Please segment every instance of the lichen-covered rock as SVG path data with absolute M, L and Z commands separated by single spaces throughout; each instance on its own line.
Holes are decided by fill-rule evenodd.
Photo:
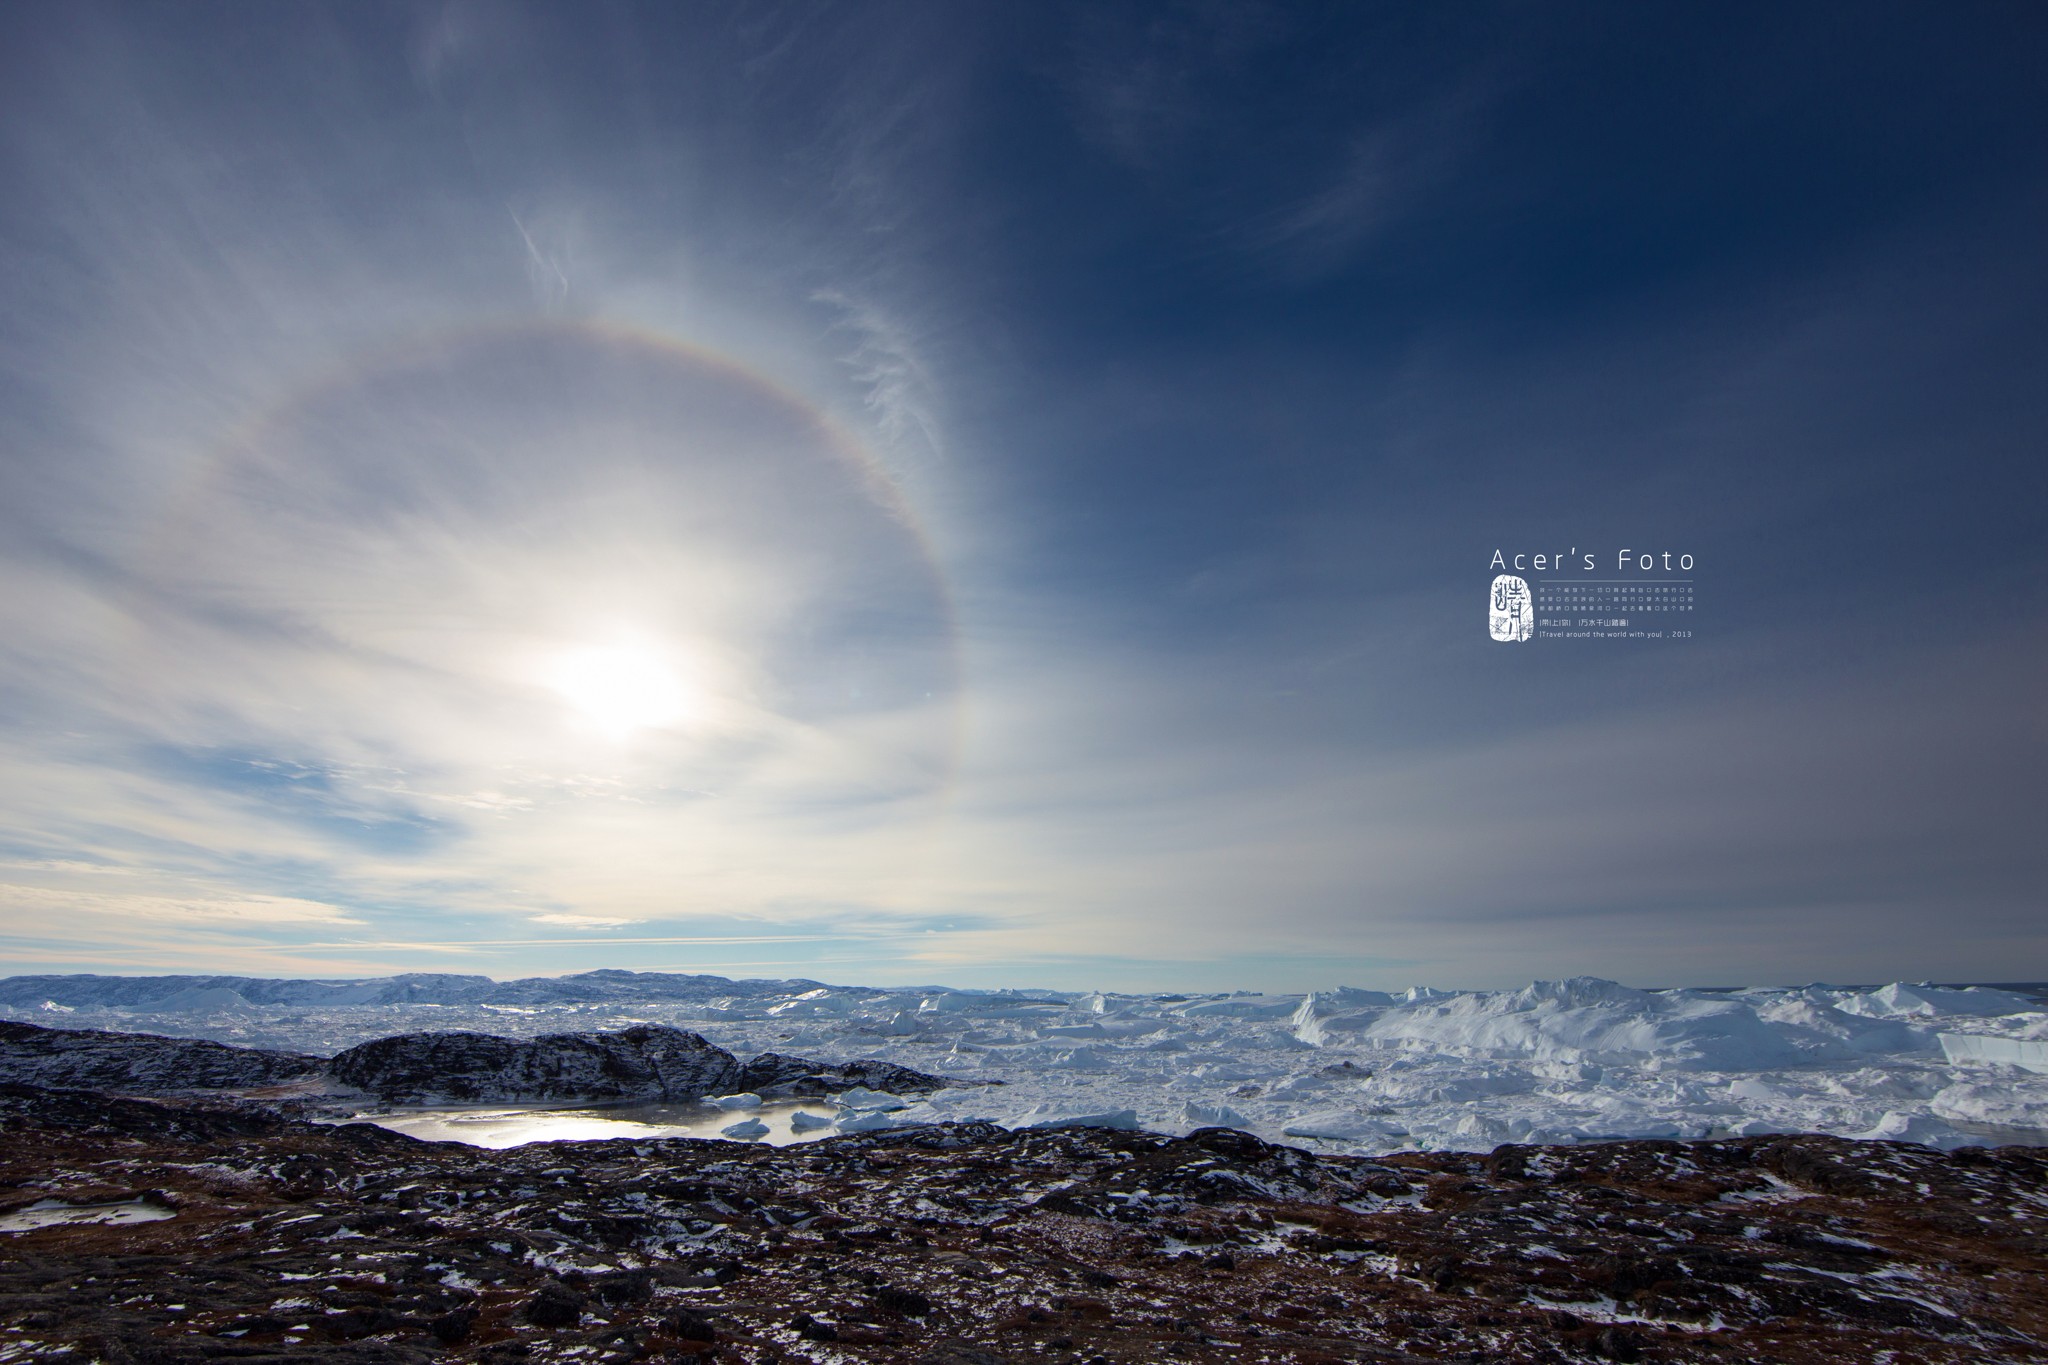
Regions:
M 0 1021 L 0 1082 L 128 1093 L 171 1093 L 180 1091 L 248 1089 L 288 1083 L 318 1075 L 322 1059 L 298 1054 L 236 1047 L 209 1041 L 141 1034 L 45 1028 L 18 1022 Z
M 336 1080 L 391 1102 L 584 1100 L 591 1101 L 685 1102 L 737 1089 L 741 1068 L 736 1057 L 695 1033 L 656 1025 L 637 1025 L 617 1032 L 556 1034 L 525 1040 L 471 1032 L 410 1033 L 373 1041 L 342 1052 L 330 1060 L 327 1073 Z

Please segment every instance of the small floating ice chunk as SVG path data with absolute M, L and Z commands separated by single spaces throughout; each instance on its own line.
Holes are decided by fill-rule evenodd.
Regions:
M 1947 1123 L 1929 1114 L 1888 1110 L 1871 1130 L 1848 1135 L 1856 1140 L 1881 1140 L 1916 1143 L 1942 1150 L 1949 1150 L 1978 1143 L 1982 1140 L 1959 1132 Z
M 720 1109 L 730 1111 L 751 1111 L 760 1108 L 763 1102 L 762 1096 L 753 1092 L 743 1092 L 714 1098 L 709 1101 Z
M 1744 1077 L 1736 1080 L 1728 1085 L 1726 1093 L 1731 1099 L 1767 1103 L 1787 1103 L 1793 1098 L 1785 1091 L 1759 1078 Z
M 790 1127 L 793 1132 L 802 1133 L 830 1127 L 834 1125 L 835 1119 L 830 1116 L 799 1110 L 790 1115 Z
M 1761 1118 L 1750 1118 L 1731 1125 L 1728 1130 L 1729 1135 L 1735 1137 L 1747 1137 L 1774 1134 L 1788 1131 L 1780 1125 Z
M 1249 1120 L 1238 1111 L 1227 1105 L 1205 1105 L 1189 1100 L 1183 1106 L 1181 1117 L 1183 1122 L 1202 1127 L 1215 1127 L 1246 1128 L 1250 1126 Z
M 835 1126 L 840 1133 L 857 1133 L 883 1130 L 895 1126 L 896 1121 L 888 1111 L 871 1109 L 846 1115 L 837 1120 Z
M 1331 1088 L 1331 1082 L 1320 1075 L 1310 1074 L 1291 1077 L 1268 1090 L 1264 1098 L 1276 1101 L 1312 1096 Z
M 1281 1131 L 1288 1136 L 1350 1142 L 1363 1142 L 1407 1138 L 1408 1130 L 1399 1124 L 1367 1116 L 1354 1110 L 1333 1109 L 1305 1115 L 1285 1125 Z
M 767 1135 L 770 1130 L 768 1126 L 757 1118 L 749 1118 L 724 1127 L 721 1131 L 722 1135 L 731 1138 L 745 1140 L 756 1139 Z
M 860 1086 L 856 1086 L 836 1096 L 839 1103 L 848 1109 L 868 1111 L 880 1111 L 897 1110 L 907 1107 L 907 1102 L 896 1095 L 876 1091 Z
M 1035 1110 L 1025 1116 L 1027 1121 L 1022 1126 L 1033 1129 L 1049 1129 L 1073 1127 L 1099 1127 L 1124 1130 L 1136 1130 L 1139 1126 L 1135 1110 L 1124 1109 L 1093 1114 L 1070 1114 L 1038 1118 L 1032 1117 L 1041 1111 Z

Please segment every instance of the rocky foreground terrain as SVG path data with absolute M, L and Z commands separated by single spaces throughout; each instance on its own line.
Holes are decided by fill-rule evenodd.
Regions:
M 19 1227 L 58 1204 L 103 1205 L 148 1221 L 0 1231 L 0 1361 L 630 1361 L 990 1363 L 1577 1361 L 1948 1363 L 2048 1361 L 2048 1153 L 2025 1147 L 1943 1153 L 1912 1145 L 1782 1136 L 1354 1157 L 1316 1156 L 1220 1128 L 1181 1137 L 1083 1128 L 1012 1132 L 984 1123 L 901 1129 L 784 1148 L 689 1140 L 536 1144 L 503 1151 L 419 1142 L 369 1125 L 316 1126 L 224 1100 L 165 1102 L 32 1085 L 0 1085 L 0 1227 Z

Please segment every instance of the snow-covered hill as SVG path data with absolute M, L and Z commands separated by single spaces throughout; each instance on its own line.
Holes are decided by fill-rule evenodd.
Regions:
M 70 1008 L 108 1008 L 160 1013 L 203 1013 L 257 1007 L 316 1008 L 409 1005 L 458 1006 L 523 1006 L 628 1001 L 706 1001 L 717 997 L 782 999 L 819 988 L 820 983 L 806 980 L 733 980 L 719 976 L 636 972 L 608 969 L 568 976 L 528 978 L 501 982 L 479 975 L 412 973 L 383 978 L 335 980 L 275 979 L 228 976 L 169 976 L 31 975 L 0 979 L 0 1009 L 16 1010 L 50 1004 Z

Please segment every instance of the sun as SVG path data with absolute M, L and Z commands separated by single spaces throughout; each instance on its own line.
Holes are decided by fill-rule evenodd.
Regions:
M 567 650 L 554 660 L 547 679 L 583 726 L 620 741 L 639 731 L 677 727 L 689 720 L 697 702 L 692 688 L 672 654 L 647 641 L 629 641 Z

